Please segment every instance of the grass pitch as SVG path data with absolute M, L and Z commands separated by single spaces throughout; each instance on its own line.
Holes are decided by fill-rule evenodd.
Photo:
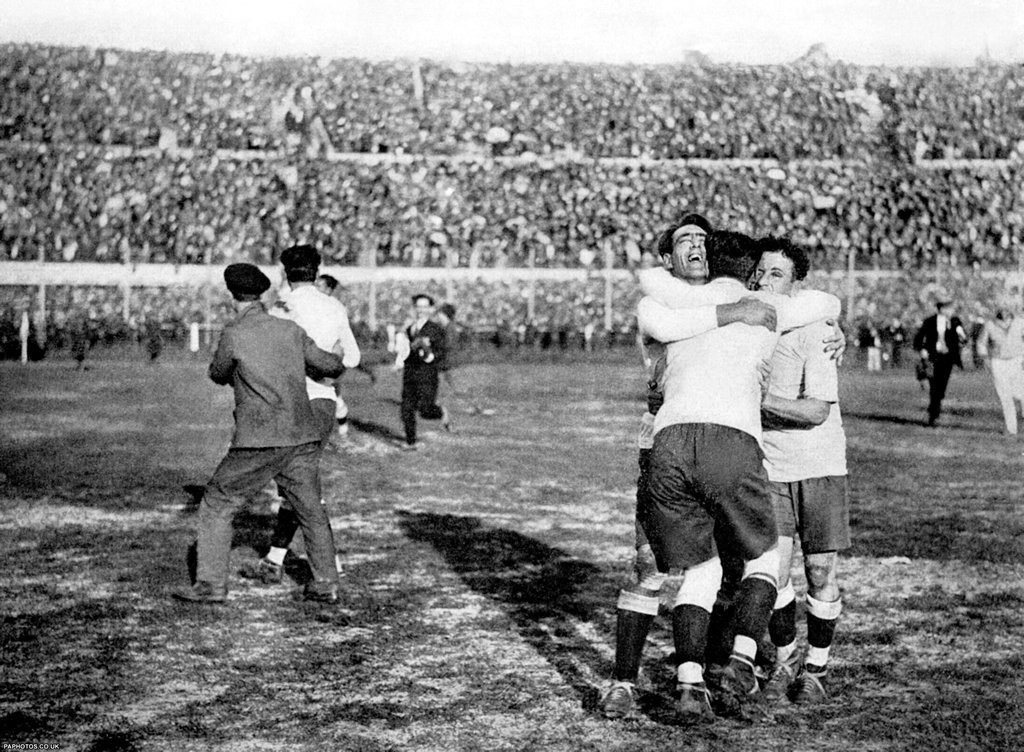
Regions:
M 196 606 L 171 602 L 165 591 L 185 581 L 184 550 L 192 535 L 183 484 L 203 483 L 228 445 L 232 394 L 207 382 L 202 361 L 107 362 L 78 373 L 69 362 L 0 365 L 1 489 L 0 743 L 59 744 L 61 749 L 383 750 L 780 750 L 1019 749 L 1023 738 L 1024 522 L 1019 506 L 1023 445 L 1004 437 L 993 389 L 985 372 L 954 372 L 945 417 L 937 430 L 922 426 L 926 399 L 909 372 L 872 374 L 844 366 L 842 386 L 851 473 L 854 547 L 840 560 L 845 606 L 833 653 L 830 701 L 815 710 L 788 709 L 761 725 L 722 720 L 700 729 L 678 726 L 671 711 L 671 642 L 666 619 L 659 619 L 646 654 L 643 712 L 635 722 L 606 722 L 595 710 L 596 688 L 611 673 L 615 597 L 631 560 L 637 428 L 642 406 L 642 378 L 633 364 L 591 361 L 466 366 L 457 372 L 460 394 L 450 396 L 458 432 L 448 435 L 429 425 L 422 452 L 397 450 L 399 377 L 383 369 L 377 385 L 350 373 L 345 392 L 355 426 L 350 443 L 331 449 L 323 464 L 325 490 L 344 566 L 342 600 L 337 607 L 311 606 L 291 599 L 304 573 L 297 559 L 284 586 L 263 586 L 234 577 L 228 606 Z M 269 489 L 237 519 L 233 566 L 254 560 L 269 540 L 273 496 Z

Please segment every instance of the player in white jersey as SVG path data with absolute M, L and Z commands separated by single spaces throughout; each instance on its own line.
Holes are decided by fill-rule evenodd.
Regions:
M 767 701 L 819 702 L 826 698 L 825 683 L 829 654 L 842 604 L 836 569 L 837 552 L 850 546 L 849 507 L 845 437 L 838 402 L 838 373 L 836 363 L 817 346 L 826 325 L 821 322 L 781 335 L 774 352 L 767 394 L 762 404 L 763 444 L 776 517 L 780 561 L 778 593 L 769 625 L 769 635 L 776 649 L 775 664 L 764 691 Z M 808 273 L 809 261 L 804 250 L 785 239 L 768 237 L 758 242 L 762 252 L 753 281 L 754 288 L 789 297 Z M 806 609 L 808 647 L 805 655 L 797 647 L 796 596 L 790 576 L 795 536 L 800 538 L 807 584 Z
M 667 573 L 658 571 L 653 552 L 639 521 L 636 526 L 636 554 L 631 581 L 620 591 L 617 603 L 616 654 L 612 680 L 600 697 L 599 706 L 606 718 L 623 718 L 633 714 L 639 697 L 636 688 L 643 647 L 654 618 L 659 610 L 659 592 L 667 578 Z M 704 285 L 708 274 L 704 243 L 711 226 L 703 216 L 691 213 L 684 216 L 660 235 L 657 249 L 662 264 L 672 275 L 688 284 Z M 640 345 L 649 377 L 648 411 L 644 414 L 638 439 L 640 475 L 637 486 L 637 510 L 643 509 L 647 490 L 654 418 L 662 399 L 662 377 L 665 366 L 665 348 L 661 343 L 647 341 L 641 336 Z M 736 303 L 710 307 L 699 316 L 690 317 L 694 334 L 739 321 L 752 325 L 774 326 L 774 308 L 751 297 Z
M 711 281 L 705 286 L 689 286 L 660 270 L 647 270 L 639 275 L 645 296 L 637 309 L 641 329 L 668 346 L 664 402 L 655 420 L 648 499 L 639 515 L 661 572 L 682 571 L 683 578 L 673 615 L 680 713 L 695 719 L 712 716 L 709 692 L 703 674 L 709 620 L 723 574 L 716 542 L 719 526 L 731 553 L 744 559 L 744 572 L 735 598 L 733 654 L 714 697 L 722 712 L 736 714 L 759 691 L 753 664 L 760 636 L 766 631 L 775 597 L 778 568 L 777 534 L 761 446 L 761 410 L 760 361 L 769 358 L 779 335 L 765 328 L 733 324 L 684 340 L 692 326 L 687 312 L 674 309 L 736 302 L 750 293 L 745 286 L 759 259 L 755 241 L 740 233 L 718 232 L 708 238 L 707 257 Z M 785 330 L 840 314 L 840 302 L 832 295 L 805 291 L 792 298 L 756 292 L 757 297 L 775 306 L 780 329 Z
M 359 365 L 361 354 L 350 326 L 345 308 L 338 300 L 318 290 L 314 284 L 320 264 L 320 255 L 311 245 L 297 245 L 285 249 L 280 256 L 287 282 L 287 288 L 282 289 L 278 302 L 270 310 L 271 315 L 294 321 L 307 333 L 317 346 L 324 350 L 341 354 L 345 368 L 353 368 Z M 298 527 L 298 520 L 293 510 L 284 502 L 279 509 L 269 552 L 253 567 L 242 570 L 242 576 L 267 582 L 281 582 L 284 558 Z M 320 434 L 320 450 L 323 451 L 335 429 L 336 393 L 333 379 L 314 380 L 306 377 L 307 391 Z
M 349 409 L 341 394 L 341 378 L 339 377 L 334 383 L 336 398 L 335 415 L 337 423 L 337 434 L 344 439 L 348 436 L 349 426 L 348 419 Z M 334 276 L 327 274 L 320 274 L 314 283 L 317 290 L 340 303 L 345 312 L 347 321 L 347 309 L 337 296 L 339 282 Z M 374 372 L 361 356 L 354 368 L 367 374 L 372 383 L 376 383 L 376 376 Z

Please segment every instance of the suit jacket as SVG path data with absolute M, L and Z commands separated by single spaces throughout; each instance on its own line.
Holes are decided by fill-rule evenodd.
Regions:
M 914 339 L 914 348 L 919 351 L 926 350 L 930 360 L 934 360 L 938 355 L 936 347 L 939 340 L 939 334 L 937 324 L 937 315 L 932 315 L 924 320 Z M 960 319 L 955 317 L 948 317 L 948 326 L 945 332 L 944 340 L 948 354 L 956 365 L 962 368 L 961 355 L 961 348 L 966 342 L 966 334 Z
M 294 446 L 320 440 L 306 390 L 306 375 L 316 378 L 339 376 L 344 367 L 341 356 L 320 350 L 297 324 L 269 315 L 262 303 L 254 303 L 225 327 L 209 369 L 209 376 L 216 384 L 233 386 L 235 403 L 235 426 L 231 446 L 235 448 L 260 448 Z
M 436 368 L 441 371 L 448 370 L 448 352 L 447 337 L 444 327 L 432 320 L 427 320 L 421 328 L 414 333 L 413 328 L 414 324 L 407 328 L 406 332 L 410 342 L 410 352 L 404 363 L 405 369 Z

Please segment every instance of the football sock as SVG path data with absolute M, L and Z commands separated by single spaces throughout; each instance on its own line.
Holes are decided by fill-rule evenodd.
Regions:
M 299 526 L 299 519 L 297 515 L 293 510 L 286 506 L 283 506 L 279 509 L 273 533 L 271 539 L 271 548 L 287 549 L 291 543 Z
M 752 638 L 742 635 L 736 635 L 734 642 L 732 653 L 743 657 L 752 663 L 756 657 L 757 651 L 757 641 Z
M 772 612 L 769 623 L 769 635 L 773 644 L 777 648 L 795 643 L 797 635 L 796 620 L 796 605 L 795 600 L 780 608 L 778 608 Z
M 836 627 L 842 608 L 842 603 L 841 599 L 834 601 L 819 601 L 808 594 L 806 598 L 807 606 L 807 623 L 809 651 L 805 662 L 818 666 L 824 666 L 828 659 L 829 650 L 833 640 Z
M 734 620 L 737 642 L 743 636 L 753 644 L 753 648 L 747 655 L 752 658 L 756 655 L 757 640 L 766 633 L 778 591 L 773 583 L 759 577 L 748 577 L 741 582 L 737 593 Z
M 689 604 L 682 604 L 673 609 L 672 616 L 672 622 L 676 663 L 681 668 L 686 664 L 695 664 L 699 667 L 703 663 L 707 645 L 707 637 L 710 618 L 710 612 L 701 607 Z
M 286 548 L 272 547 L 265 558 L 268 561 L 279 566 L 283 565 L 283 562 L 288 549 Z
M 731 625 L 732 609 L 730 605 L 717 601 L 711 613 L 708 631 L 708 649 L 706 655 L 706 664 L 723 665 L 728 662 L 734 636 Z
M 615 667 L 614 669 L 613 680 L 635 682 L 638 677 L 643 647 L 655 616 L 619 608 L 617 612 Z
M 791 659 L 796 652 L 797 648 L 797 641 L 794 639 L 791 643 L 781 646 L 776 646 L 776 663 L 781 664 Z
M 704 681 L 702 665 L 694 662 L 687 662 L 680 665 L 677 670 L 677 680 L 682 683 L 695 684 L 699 684 Z
M 819 673 L 824 671 L 829 659 L 830 648 L 821 648 L 809 646 L 807 654 L 805 658 L 805 666 L 809 667 L 813 667 L 812 673 Z

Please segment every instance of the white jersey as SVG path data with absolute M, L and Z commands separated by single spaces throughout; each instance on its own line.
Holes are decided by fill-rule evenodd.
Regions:
M 286 286 L 281 291 L 279 299 L 270 310 L 271 315 L 294 321 L 303 329 L 320 349 L 334 353 L 340 348 L 345 368 L 353 368 L 359 365 L 361 354 L 350 326 L 345 306 L 336 299 L 317 290 L 310 284 L 291 289 Z M 317 381 L 307 377 L 307 391 L 310 399 L 337 399 L 332 379 L 324 379 Z
M 829 415 L 821 425 L 800 429 L 765 430 L 763 440 L 767 472 L 772 481 L 789 482 L 847 474 L 845 435 L 838 404 L 838 370 L 835 362 L 823 349 L 822 342 L 832 331 L 832 327 L 820 322 L 782 335 L 772 356 L 769 392 L 775 396 L 791 400 L 810 398 L 830 403 Z
M 689 286 L 662 270 L 652 269 L 640 273 L 641 286 L 647 297 L 641 300 L 638 310 L 640 330 L 667 344 L 668 360 L 665 375 L 665 402 L 656 416 L 654 433 L 673 424 L 708 423 L 731 427 L 749 434 L 761 443 L 762 438 L 760 414 L 761 396 L 759 364 L 770 357 L 779 335 L 763 327 L 736 323 L 686 339 L 693 326 L 688 320 L 693 307 L 732 303 L 751 295 L 776 307 L 779 330 L 787 330 L 839 314 L 841 303 L 834 296 L 814 291 L 805 291 L 792 297 L 750 291 L 737 279 L 717 278 L 703 286 Z

